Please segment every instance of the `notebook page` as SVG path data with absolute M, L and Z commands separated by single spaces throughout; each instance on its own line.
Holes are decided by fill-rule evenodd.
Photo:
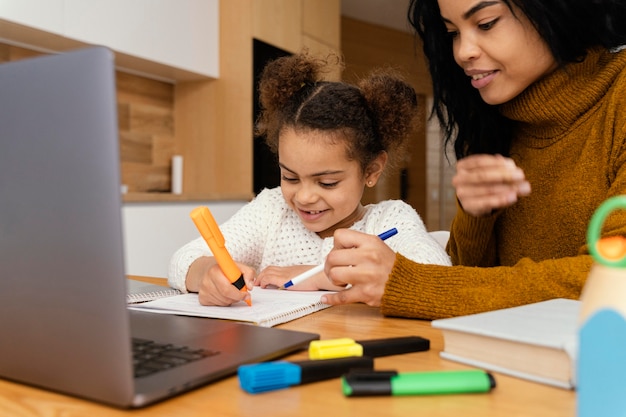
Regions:
M 252 306 L 248 306 L 244 301 L 226 307 L 216 306 L 203 306 L 199 304 L 197 293 L 189 293 L 160 299 L 137 305 L 130 305 L 131 309 L 156 313 L 173 314 L 222 319 L 250 322 L 265 327 L 271 327 L 331 306 L 320 302 L 321 295 L 330 293 L 326 291 L 293 291 L 255 287 L 251 292 L 252 300 Z

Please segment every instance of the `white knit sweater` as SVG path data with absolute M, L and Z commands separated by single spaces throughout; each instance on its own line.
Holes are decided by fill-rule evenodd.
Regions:
M 228 220 L 220 226 L 226 242 L 226 247 L 235 261 L 248 265 L 259 272 L 269 266 L 315 265 L 322 263 L 327 255 L 333 247 L 333 237 L 322 239 L 315 233 L 306 229 L 295 212 L 286 204 L 279 187 L 263 190 L 256 198 L 243 207 Z M 388 200 L 377 204 L 367 205 L 364 217 L 352 225 L 351 229 L 370 234 L 379 234 L 393 227 L 397 228 L 399 233 L 385 241 L 393 250 L 416 262 L 430 264 L 450 265 L 450 259 L 444 250 L 427 232 L 422 220 L 413 208 L 400 200 Z M 176 251 L 170 262 L 168 281 L 170 286 L 186 292 L 185 278 L 190 266 L 199 257 L 212 255 L 204 239 L 200 237 L 188 243 Z

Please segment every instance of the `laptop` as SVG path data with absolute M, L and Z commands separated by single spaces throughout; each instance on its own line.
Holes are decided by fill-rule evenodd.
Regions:
M 236 373 L 239 365 L 273 359 L 307 347 L 311 340 L 320 339 L 318 334 L 260 327 L 236 322 L 131 311 L 127 310 L 122 223 L 117 112 L 113 53 L 104 47 L 94 47 L 0 65 L 0 378 L 31 385 L 123 408 L 141 407 Z M 133 346 L 143 352 L 144 359 L 165 350 L 170 359 L 154 361 L 148 372 L 134 370 Z

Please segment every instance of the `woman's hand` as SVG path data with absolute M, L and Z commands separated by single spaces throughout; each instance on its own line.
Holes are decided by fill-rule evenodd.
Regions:
M 203 305 L 228 306 L 241 301 L 252 298 L 248 292 L 252 290 L 255 273 L 254 269 L 246 265 L 237 263 L 238 266 L 244 277 L 248 291 L 240 291 L 228 280 L 213 257 L 201 257 L 192 263 L 188 272 L 186 280 L 187 289 L 191 292 L 197 292 L 199 296 L 199 302 Z
M 257 275 L 254 284 L 263 287 L 271 286 L 280 287 L 293 278 L 315 267 L 308 265 L 298 265 L 286 267 L 270 266 L 266 268 Z M 344 288 L 333 285 L 326 277 L 323 271 L 300 283 L 292 286 L 287 289 L 292 290 L 306 291 L 313 290 L 330 290 L 337 291 Z
M 325 303 L 334 305 L 358 302 L 366 303 L 371 306 L 380 306 L 386 283 L 395 262 L 396 255 L 394 251 L 377 236 L 346 229 L 337 229 L 334 234 L 334 249 L 329 253 L 325 265 L 325 273 L 333 284 L 339 286 L 351 284 L 351 288 L 332 294 L 324 295 L 321 300 Z
M 497 155 L 482 154 L 469 156 L 458 161 L 456 167 L 456 175 L 452 178 L 452 183 L 456 190 L 457 197 L 464 211 L 474 216 L 478 217 L 490 214 L 494 210 L 504 208 L 516 203 L 519 197 L 529 195 L 531 191 L 530 183 L 525 178 L 524 172 L 518 167 L 512 159 Z

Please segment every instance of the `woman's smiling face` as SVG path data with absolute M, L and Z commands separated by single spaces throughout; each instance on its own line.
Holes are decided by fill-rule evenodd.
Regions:
M 555 69 L 558 65 L 547 44 L 521 10 L 512 5 L 513 10 L 501 0 L 438 0 L 441 15 L 452 39 L 454 59 L 462 67 L 473 87 L 478 89 L 482 98 L 486 103 L 494 105 L 505 103 L 514 98 L 536 81 Z

